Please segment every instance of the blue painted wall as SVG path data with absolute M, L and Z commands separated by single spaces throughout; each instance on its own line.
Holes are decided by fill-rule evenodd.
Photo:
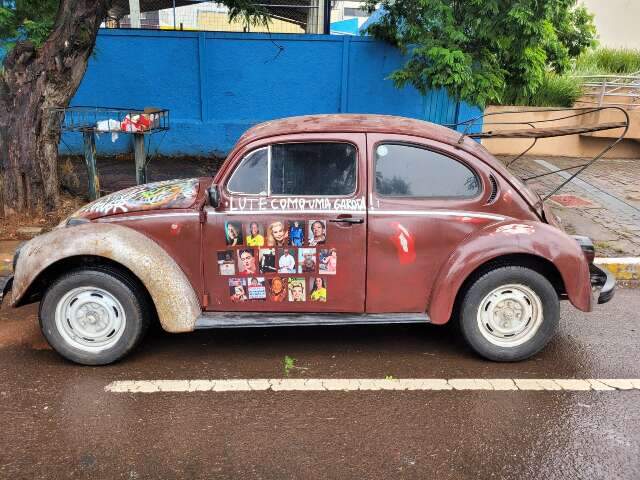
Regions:
M 338 112 L 395 114 L 443 123 L 454 123 L 480 113 L 477 109 L 451 101 L 442 90 L 423 97 L 413 88 L 396 89 L 386 77 L 403 63 L 403 59 L 395 48 L 367 37 L 315 35 L 278 35 L 202 32 L 173 32 L 141 30 L 100 30 L 95 51 L 72 105 L 138 108 L 159 107 L 170 109 L 171 128 L 161 142 L 162 133 L 152 136 L 150 151 L 154 152 L 158 144 L 160 153 L 196 155 L 227 152 L 246 128 L 266 120 L 295 115 Z M 98 154 L 130 150 L 130 136 L 124 135 L 114 144 L 108 135 L 102 135 L 98 142 Z M 81 151 L 81 137 L 77 134 L 66 134 L 60 151 Z

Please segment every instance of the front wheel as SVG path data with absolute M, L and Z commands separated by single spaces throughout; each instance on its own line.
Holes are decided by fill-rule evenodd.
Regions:
M 533 270 L 520 266 L 505 266 L 489 271 L 474 281 L 463 296 L 460 321 L 463 336 L 470 346 L 480 355 L 493 361 L 516 361 L 525 359 L 540 351 L 548 342 L 556 331 L 559 321 L 559 299 L 554 287 L 545 277 Z
M 120 272 L 109 268 L 75 269 L 54 282 L 46 292 L 40 304 L 40 325 L 43 333 L 49 343 L 60 355 L 74 362 L 87 365 L 102 365 L 111 363 L 121 358 L 131 351 L 145 334 L 149 320 L 148 309 L 145 302 L 146 294 L 136 282 Z

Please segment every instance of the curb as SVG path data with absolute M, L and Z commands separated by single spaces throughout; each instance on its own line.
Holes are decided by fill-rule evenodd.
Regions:
M 636 281 L 640 280 L 640 257 L 632 257 L 610 258 L 603 257 L 601 258 L 596 258 L 594 262 L 595 264 L 600 265 L 606 268 L 615 276 L 616 280 L 623 281 Z

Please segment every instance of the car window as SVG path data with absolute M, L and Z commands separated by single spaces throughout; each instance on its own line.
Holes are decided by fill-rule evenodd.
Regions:
M 381 144 L 376 147 L 375 156 L 375 185 L 377 193 L 384 196 L 458 198 L 467 198 L 474 197 L 481 191 L 478 177 L 470 168 L 452 158 L 434 151 L 410 145 L 396 144 Z
M 267 195 L 268 189 L 268 179 L 267 175 L 268 167 L 268 157 L 269 153 L 268 148 L 261 148 L 250 153 L 244 157 L 240 164 L 233 173 L 227 185 L 228 191 L 234 193 L 261 195 Z
M 271 146 L 271 195 L 322 195 L 329 196 L 354 194 L 356 187 L 357 156 L 356 149 L 353 145 L 346 143 L 313 142 L 307 143 L 276 144 Z

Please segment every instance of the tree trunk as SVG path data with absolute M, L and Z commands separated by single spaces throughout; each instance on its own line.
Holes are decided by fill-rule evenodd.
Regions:
M 0 80 L 0 201 L 0 214 L 9 215 L 20 213 L 46 213 L 55 211 L 58 205 L 59 189 L 57 170 L 57 156 L 60 133 L 56 122 L 49 112 L 50 108 L 67 106 L 75 93 L 85 72 L 88 59 L 93 50 L 99 26 L 106 16 L 109 0 L 61 0 L 52 32 L 41 48 L 36 49 L 31 42 L 19 42 L 4 60 L 4 72 Z

